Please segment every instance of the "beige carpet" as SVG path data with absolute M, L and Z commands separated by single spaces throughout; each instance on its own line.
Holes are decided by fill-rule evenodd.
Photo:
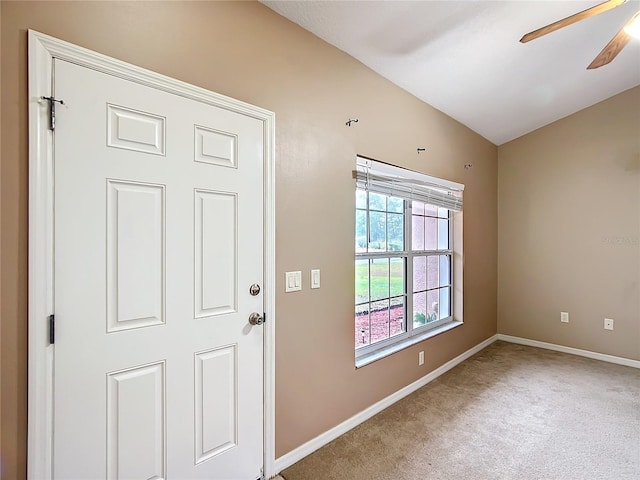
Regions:
M 284 480 L 477 480 L 640 480 L 640 370 L 550 351 L 501 342 L 495 343 L 442 376 L 281 473 Z

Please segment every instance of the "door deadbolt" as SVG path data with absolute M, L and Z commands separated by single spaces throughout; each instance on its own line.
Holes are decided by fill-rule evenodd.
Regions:
M 249 323 L 252 325 L 262 325 L 264 322 L 263 314 L 262 316 L 260 313 L 254 312 L 250 314 L 249 319 Z
M 249 291 L 250 295 L 255 296 L 257 296 L 260 292 L 261 290 L 259 285 L 255 283 L 250 286 Z

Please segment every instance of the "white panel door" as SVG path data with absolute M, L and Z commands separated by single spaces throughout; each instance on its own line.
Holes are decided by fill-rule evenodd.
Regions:
M 248 324 L 251 312 L 263 313 L 263 293 L 251 296 L 249 286 L 263 283 L 263 121 L 55 59 L 54 91 L 65 104 L 58 107 L 55 137 L 55 296 L 56 330 L 54 378 L 54 475 L 56 479 L 187 479 L 254 480 L 260 476 L 263 458 L 263 327 Z

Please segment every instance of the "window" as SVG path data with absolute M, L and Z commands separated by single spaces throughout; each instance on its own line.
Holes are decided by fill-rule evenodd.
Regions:
M 454 274 L 453 215 L 461 210 L 463 186 L 371 160 L 358 157 L 356 201 L 355 262 L 355 343 L 357 364 L 359 359 L 373 360 L 404 347 L 436 332 L 437 328 L 461 323 L 454 318 L 453 285 Z

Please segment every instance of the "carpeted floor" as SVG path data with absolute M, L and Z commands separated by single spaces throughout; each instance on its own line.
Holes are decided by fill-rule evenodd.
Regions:
M 634 480 L 640 479 L 640 370 L 556 352 L 502 342 L 496 342 L 445 374 L 284 471 L 280 474 L 286 480 Z

